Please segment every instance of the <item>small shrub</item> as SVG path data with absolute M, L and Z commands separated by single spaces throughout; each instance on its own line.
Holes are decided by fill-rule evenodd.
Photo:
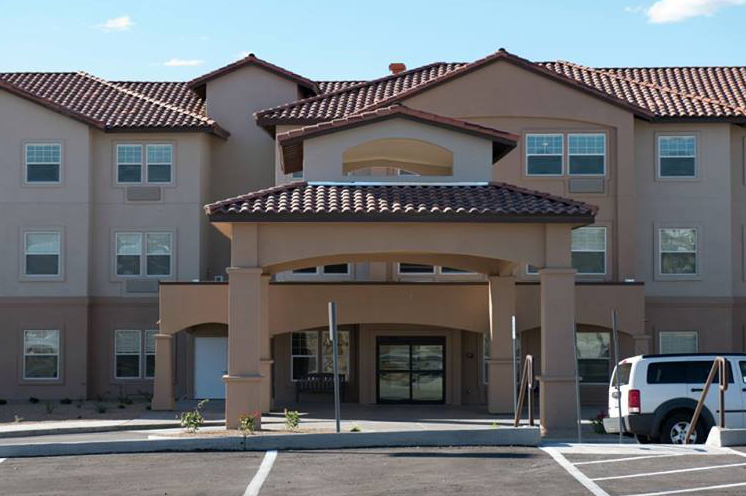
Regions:
M 605 433 L 605 429 L 604 427 L 603 420 L 606 416 L 605 412 L 600 411 L 596 416 L 590 419 L 594 432 L 601 434 Z
M 29 402 L 33 404 L 39 403 L 40 400 L 38 398 L 34 397 L 29 397 Z
M 0 405 L 4 405 L 7 404 L 7 400 L 3 399 L 0 399 Z
M 151 393 L 147 391 L 138 390 L 138 394 L 142 396 L 147 402 L 151 402 L 152 400 L 152 393 Z
M 133 403 L 132 399 L 125 395 L 121 395 L 117 398 L 119 402 L 119 403 L 125 405 L 130 405 Z
M 204 399 L 199 402 L 193 411 L 182 412 L 180 418 L 180 424 L 188 432 L 195 433 L 204 423 L 204 418 L 201 412 L 204 405 L 210 400 Z
M 100 403 L 94 403 L 94 407 L 95 411 L 101 414 L 103 414 L 107 412 L 107 407 L 104 405 Z
M 350 432 L 361 432 L 361 428 L 357 425 L 355 423 L 350 430 Z
M 287 430 L 292 430 L 296 429 L 299 425 L 300 421 L 300 416 L 298 411 L 291 411 L 286 408 L 284 409 L 285 423 Z
M 255 411 L 252 415 L 246 414 L 239 416 L 239 429 L 245 437 L 246 436 L 252 434 L 256 431 L 258 420 L 260 417 L 260 413 Z
M 21 423 L 24 419 L 24 418 L 17 415 L 14 415 L 14 423 Z
M 69 398 L 63 398 L 60 402 L 61 404 L 66 405 L 72 404 L 72 400 Z
M 52 403 L 51 402 L 47 402 L 45 406 L 47 415 L 48 414 L 52 414 L 54 410 L 54 407 Z

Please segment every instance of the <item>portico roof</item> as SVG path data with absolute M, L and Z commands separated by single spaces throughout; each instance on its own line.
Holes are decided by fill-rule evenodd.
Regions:
M 338 183 L 293 182 L 206 205 L 205 210 L 212 222 L 473 222 L 574 223 L 591 224 L 598 209 L 593 205 L 499 182 L 469 183 Z

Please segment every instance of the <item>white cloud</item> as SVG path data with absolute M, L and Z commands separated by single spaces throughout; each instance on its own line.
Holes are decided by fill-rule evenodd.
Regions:
M 659 0 L 646 10 L 646 14 L 650 23 L 668 23 L 679 22 L 693 17 L 704 16 L 712 16 L 719 10 L 726 7 L 746 4 L 746 0 Z
M 645 10 L 645 7 L 641 5 L 637 5 L 635 6 L 630 6 L 624 7 L 624 12 L 635 14 L 639 13 Z
M 185 59 L 173 58 L 163 63 L 164 66 L 174 67 L 195 66 L 202 65 L 205 61 L 198 59 Z
M 108 19 L 102 23 L 96 24 L 94 27 L 101 30 L 106 32 L 121 31 L 127 31 L 131 29 L 134 24 L 129 16 L 122 16 L 114 18 Z

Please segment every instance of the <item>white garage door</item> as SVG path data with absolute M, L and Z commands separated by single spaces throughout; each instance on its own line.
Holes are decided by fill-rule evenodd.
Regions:
M 227 371 L 228 337 L 196 337 L 194 341 L 194 397 L 200 399 L 206 398 L 215 399 L 225 399 L 225 386 L 222 378 Z

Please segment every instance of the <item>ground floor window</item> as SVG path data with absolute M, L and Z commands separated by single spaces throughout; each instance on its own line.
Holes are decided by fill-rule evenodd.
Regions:
M 155 335 L 157 331 L 153 330 L 116 330 L 114 342 L 115 368 L 115 378 L 123 379 L 153 378 L 155 371 Z
M 307 331 L 293 332 L 291 336 L 291 375 L 293 382 L 302 379 L 313 373 L 333 373 L 333 351 L 332 342 L 329 336 L 328 330 L 317 330 L 315 331 Z M 345 330 L 338 330 L 338 360 L 339 372 L 349 381 L 351 341 L 350 343 L 350 332 Z
M 610 332 L 577 332 L 578 371 L 582 383 L 608 383 L 609 379 L 610 341 Z
M 698 353 L 698 333 L 695 331 L 663 331 L 659 333 L 659 352 L 662 354 L 685 353 Z
M 24 351 L 23 374 L 24 379 L 59 379 L 60 338 L 60 330 L 26 330 L 24 333 Z

